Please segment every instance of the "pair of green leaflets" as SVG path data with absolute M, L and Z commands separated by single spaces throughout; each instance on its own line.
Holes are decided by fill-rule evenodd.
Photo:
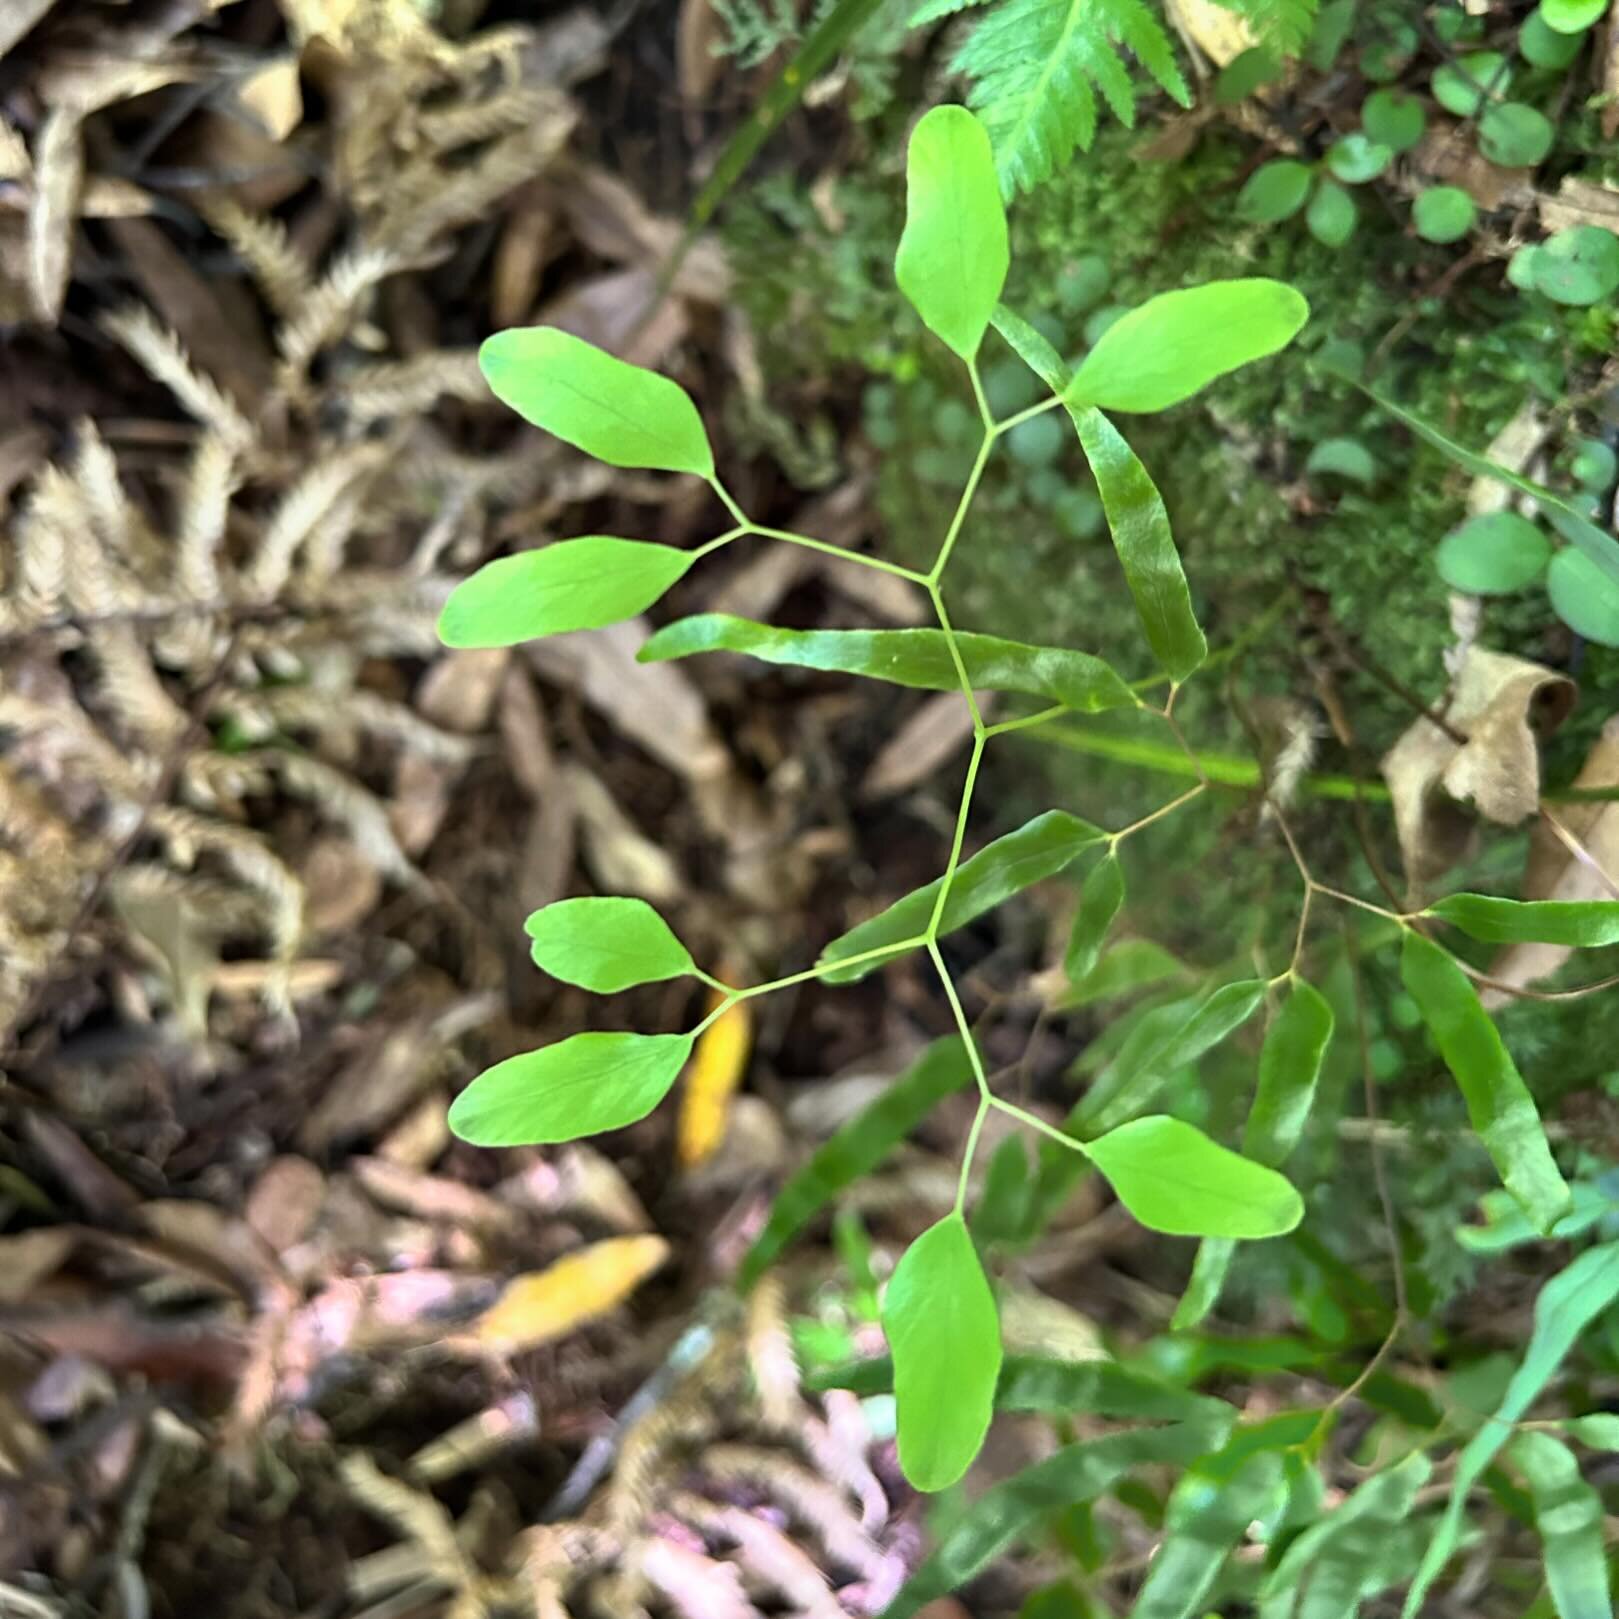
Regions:
M 946 106 L 919 122 L 909 148 L 907 219 L 895 265 L 899 285 L 929 328 L 970 366 L 991 323 L 1052 389 L 1073 420 L 1098 481 L 1115 546 L 1149 646 L 1172 680 L 1185 679 L 1206 654 L 1161 499 L 1141 463 L 1101 410 L 1160 410 L 1292 340 L 1308 311 L 1294 290 L 1264 279 L 1216 283 L 1151 299 L 1110 327 L 1071 377 L 1050 346 L 999 301 L 1009 262 L 1006 224 L 987 136 L 968 111 Z M 1290 1231 L 1303 1213 L 1298 1195 L 1276 1169 L 1303 1127 L 1331 1020 L 1317 992 L 1295 981 L 1265 1043 L 1258 1099 L 1243 1157 L 1172 1116 L 1141 1115 L 1163 1076 L 1227 1033 L 1263 1001 L 1265 985 L 1227 986 L 1141 1057 L 1145 1082 L 1077 1113 L 1074 1145 L 1109 1179 L 1121 1201 L 1149 1228 L 1207 1239 L 1200 1264 L 1215 1287 L 1232 1243 Z M 882 1311 L 894 1355 L 901 1461 L 914 1483 L 935 1490 L 958 1479 L 980 1447 L 993 1407 L 1002 1354 L 993 1293 L 959 1209 L 922 1235 L 899 1262 Z M 676 657 L 718 648 L 936 690 L 975 686 L 1024 692 L 1082 712 L 1135 703 L 1117 673 L 1087 654 L 940 630 L 790 632 L 712 614 L 661 629 L 641 656 Z M 691 399 L 672 381 L 629 365 L 563 332 L 543 328 L 503 332 L 486 342 L 480 358 L 493 391 L 528 420 L 611 465 L 689 473 L 719 488 L 707 433 Z M 558 1142 L 625 1126 L 649 1114 L 672 1088 L 697 1036 L 588 1032 L 502 1062 L 475 1079 L 451 1108 L 452 1127 L 480 1145 Z M 747 522 L 694 552 L 606 535 L 569 540 L 490 563 L 452 593 L 440 623 L 450 646 L 489 647 L 622 621 L 652 606 L 702 554 L 756 531 Z M 844 981 L 967 921 L 1032 882 L 1061 870 L 1108 834 L 1053 811 L 989 845 L 942 881 L 910 895 L 827 947 L 821 976 Z M 1446 1052 L 1508 1185 L 1542 1226 L 1561 1213 L 1557 1180 L 1528 1097 L 1458 967 L 1420 938 L 1460 984 L 1430 965 L 1432 1022 L 1454 1025 Z M 602 994 L 691 974 L 720 989 L 651 907 L 635 899 L 564 900 L 528 920 L 536 962 L 554 975 Z M 1096 949 L 1123 896 L 1093 878 L 1086 899 Z

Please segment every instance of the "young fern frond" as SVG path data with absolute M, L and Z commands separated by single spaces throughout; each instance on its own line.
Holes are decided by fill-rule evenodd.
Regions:
M 1131 51 L 1155 82 L 1182 106 L 1190 106 L 1190 93 L 1163 28 L 1142 0 L 1006 0 L 978 24 L 950 65 L 973 81 L 968 100 L 990 133 L 1003 193 L 1026 191 L 1050 178 L 1076 147 L 1087 150 L 1095 137 L 1099 115 L 1097 91 L 1122 124 L 1134 126 L 1137 90 L 1121 53 Z M 923 20 L 948 14 L 952 0 L 936 0 L 917 15 Z

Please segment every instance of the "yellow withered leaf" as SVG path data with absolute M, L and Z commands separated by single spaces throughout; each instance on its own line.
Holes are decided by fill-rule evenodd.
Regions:
M 483 1348 L 502 1353 L 515 1353 L 561 1337 L 616 1307 L 669 1257 L 669 1245 L 658 1236 L 638 1235 L 602 1240 L 560 1259 L 545 1270 L 515 1277 L 499 1298 L 472 1326 L 470 1336 Z
M 677 1157 L 682 1168 L 693 1169 L 705 1163 L 719 1147 L 726 1130 L 731 1103 L 744 1072 L 751 1045 L 751 1017 L 747 1002 L 741 1001 L 716 1020 L 698 1041 L 687 1072 L 677 1124 Z

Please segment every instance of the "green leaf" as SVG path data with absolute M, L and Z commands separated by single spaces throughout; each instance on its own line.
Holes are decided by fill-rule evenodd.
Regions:
M 1071 984 L 1080 984 L 1094 971 L 1106 936 L 1124 901 L 1126 884 L 1116 852 L 1109 851 L 1086 878 L 1064 959 L 1064 971 Z
M 994 1399 L 996 1410 L 1056 1416 L 1079 1414 L 1143 1421 L 1195 1420 L 1230 1427 L 1238 1415 L 1230 1403 L 1194 1392 L 1107 1359 L 1065 1361 L 1030 1355 L 1007 1356 Z
M 1565 34 L 1552 29 L 1538 11 L 1525 20 L 1519 29 L 1518 50 L 1532 66 L 1554 70 L 1566 69 L 1580 53 L 1585 40 L 1578 34 Z
M 1279 1168 L 1297 1147 L 1312 1106 L 1324 1058 L 1334 1031 L 1334 1014 L 1328 1001 L 1307 981 L 1296 979 L 1283 1006 L 1267 1031 L 1260 1055 L 1257 1091 L 1244 1129 L 1243 1152 L 1261 1164 Z
M 1554 138 L 1554 130 L 1550 121 L 1537 110 L 1521 103 L 1505 102 L 1488 107 L 1479 122 L 1479 144 L 1484 156 L 1494 163 L 1507 167 L 1528 167 L 1538 165 L 1550 152 Z
M 1273 224 L 1291 217 L 1304 206 L 1314 180 L 1314 172 L 1307 164 L 1289 159 L 1279 159 L 1260 165 L 1243 185 L 1236 198 L 1236 211 L 1239 218 L 1253 224 Z
M 1283 1461 L 1273 1448 L 1246 1456 L 1235 1469 L 1212 1477 L 1199 1466 L 1189 1470 L 1172 1491 L 1165 1517 L 1165 1535 L 1154 1554 L 1147 1577 L 1131 1609 L 1131 1619 L 1193 1619 L 1204 1612 L 1206 1600 L 1228 1557 L 1243 1539 L 1251 1522 L 1264 1517 L 1283 1474 Z
M 1055 393 L 1060 395 L 1070 379 L 1070 368 L 1049 340 L 1034 326 L 1004 304 L 998 304 L 991 320 L 995 329 L 1039 378 Z
M 579 338 L 551 326 L 508 329 L 486 339 L 479 351 L 479 366 L 496 396 L 525 419 L 597 459 L 619 467 L 687 472 L 708 479 L 715 473 L 713 455 L 703 423 L 689 395 L 677 383 L 654 372 L 629 364 Z
M 1369 96 L 1361 108 L 1362 124 L 1371 139 L 1398 154 L 1419 144 L 1426 127 L 1426 116 L 1422 100 L 1396 87 L 1378 90 Z
M 1249 97 L 1256 90 L 1280 77 L 1284 65 L 1279 55 L 1265 44 L 1251 46 L 1232 58 L 1221 70 L 1215 79 L 1214 98 L 1219 106 L 1231 106 Z
M 1446 1509 L 1407 1595 L 1401 1619 L 1417 1619 L 1430 1588 L 1459 1544 L 1468 1494 L 1512 1434 L 1512 1426 L 1523 1417 L 1586 1328 L 1619 1297 L 1619 1241 L 1587 1249 L 1543 1287 L 1535 1305 L 1533 1333 L 1523 1359 L 1493 1420 L 1484 1423 L 1469 1441 L 1458 1460 Z
M 1069 1446 L 984 1492 L 942 1535 L 937 1546 L 885 1611 L 881 1619 L 912 1619 L 929 1603 L 960 1588 L 995 1561 L 1015 1541 L 1054 1512 L 1095 1499 L 1134 1468 L 1157 1465 L 1184 1466 L 1221 1440 L 1221 1429 L 1202 1422 L 1186 1422 L 1167 1427 L 1122 1432 Z
M 678 977 L 695 972 L 692 957 L 661 916 L 643 899 L 619 897 L 586 897 L 555 902 L 530 915 L 525 923 L 535 963 L 552 976 L 594 992 L 609 994 L 639 985 Z
M 1607 10 L 1608 0 L 1541 0 L 1537 14 L 1550 29 L 1565 35 L 1579 34 L 1591 28 Z
M 1214 281 L 1150 298 L 1111 326 L 1083 361 L 1064 395 L 1066 404 L 1130 412 L 1162 411 L 1194 395 L 1217 378 L 1284 348 L 1305 324 L 1310 308 L 1302 295 L 1286 283 L 1260 278 Z
M 1619 1450 L 1619 1413 L 1604 1412 L 1567 1420 L 1562 1424 L 1565 1430 L 1582 1444 L 1590 1448 L 1605 1450 Z
M 1336 141 L 1326 150 L 1325 161 L 1330 172 L 1344 184 L 1363 184 L 1382 174 L 1392 160 L 1394 153 L 1392 148 L 1373 139 L 1367 133 L 1353 132 Z
M 1140 1225 L 1172 1235 L 1257 1239 L 1283 1234 L 1297 1226 L 1303 1214 L 1302 1200 L 1285 1177 L 1216 1143 L 1193 1126 L 1164 1114 L 1132 1120 L 1085 1144 L 1085 1153 L 1112 1185 L 1117 1196 Z
M 1108 836 L 1098 828 L 1065 812 L 1048 811 L 991 843 L 957 867 L 937 930 L 941 936 L 963 926 L 1018 892 L 1064 869 L 1086 848 Z M 818 958 L 823 965 L 920 938 L 929 927 L 942 878 L 910 894 L 831 942 Z M 877 960 L 824 973 L 826 983 L 858 982 L 881 964 Z
M 1262 1586 L 1262 1619 L 1293 1619 L 1301 1585 L 1306 1588 L 1296 1619 L 1352 1619 L 1363 1599 L 1382 1587 L 1369 1585 L 1369 1579 L 1383 1579 L 1379 1566 L 1384 1546 L 1410 1515 L 1417 1494 L 1432 1475 L 1432 1463 L 1419 1451 L 1363 1482 L 1346 1500 L 1295 1538 Z
M 1417 198 L 1413 206 L 1413 220 L 1416 232 L 1426 240 L 1438 244 L 1448 244 L 1465 236 L 1472 227 L 1476 216 L 1476 205 L 1468 193 L 1454 186 L 1437 186 L 1424 191 Z
M 449 1125 L 456 1135 L 476 1146 L 509 1146 L 559 1143 L 625 1127 L 648 1115 L 672 1087 L 694 1044 L 693 1034 L 653 1035 L 587 1032 L 498 1063 L 475 1078 L 454 1101 L 449 1112 Z
M 938 691 L 959 691 L 960 681 L 947 638 L 941 630 L 788 630 L 724 614 L 704 614 L 679 620 L 657 631 L 639 651 L 638 662 L 664 661 L 716 650 L 743 653 L 774 664 L 865 676 L 909 687 Z M 959 632 L 953 636 L 973 688 L 1028 693 L 1086 713 L 1137 706 L 1139 700 L 1108 665 L 1092 655 L 1061 648 L 1031 646 L 989 635 Z
M 1507 1457 L 1524 1473 L 1534 1504 L 1536 1525 L 1542 1541 L 1548 1586 L 1560 1619 L 1613 1619 L 1604 1547 L 1604 1507 L 1598 1492 L 1582 1478 L 1578 1462 L 1568 1448 L 1549 1433 L 1532 1431 L 1519 1434 L 1507 1449 Z
M 1031 189 L 1051 177 L 1077 147 L 1088 150 L 1097 129 L 1097 90 L 1116 117 L 1128 127 L 1135 119 L 1135 86 L 1119 53 L 1122 46 L 1184 108 L 1192 99 L 1176 61 L 1173 47 L 1152 10 L 1138 0 L 1007 0 L 986 15 L 950 62 L 951 71 L 968 75 L 973 82 L 969 98 L 989 129 L 1004 194 Z
M 1619 473 L 1619 455 L 1612 446 L 1599 439 L 1575 440 L 1575 451 L 1570 464 L 1570 470 L 1575 479 L 1591 492 L 1602 495 L 1612 488 Z
M 603 536 L 594 536 L 563 541 L 488 562 L 453 590 L 439 618 L 438 633 L 445 645 L 458 648 L 503 647 L 554 634 L 603 627 L 635 616 L 657 601 L 691 567 L 695 554 L 663 545 Z
M 1562 549 L 1553 556 L 1547 570 L 1547 588 L 1552 607 L 1562 621 L 1587 640 L 1606 646 L 1619 646 L 1619 585 L 1582 551 Z
M 1018 1245 L 1024 1240 L 1028 1225 L 1032 1187 L 1032 1175 L 1025 1139 L 1020 1133 L 1006 1135 L 992 1155 L 974 1206 L 970 1227 L 975 1242 L 985 1249 L 998 1245 Z
M 1148 1105 L 1171 1075 L 1199 1059 L 1249 1018 L 1264 1000 L 1265 984 L 1259 980 L 1246 980 L 1221 986 L 1189 1010 L 1177 1004 L 1143 1020 L 1073 1112 L 1073 1127 L 1087 1137 L 1116 1128 Z
M 1560 531 L 1613 580 L 1619 584 L 1619 543 L 1557 494 L 1456 443 L 1435 426 L 1399 406 L 1375 390 L 1362 389 L 1383 409 L 1474 476 L 1487 477 L 1535 500 Z
M 1490 943 L 1540 942 L 1589 949 L 1619 942 L 1619 901 L 1523 901 L 1461 892 L 1432 904 L 1426 913 L 1452 924 L 1475 939 Z
M 893 1359 L 900 1463 L 907 1479 L 918 1489 L 936 1492 L 956 1482 L 976 1457 L 989 1426 L 1002 1353 L 996 1304 L 966 1226 L 959 1212 L 940 1220 L 911 1244 L 896 1267 L 883 1299 L 882 1321 Z
M 1474 116 L 1487 93 L 1497 96 L 1505 95 L 1510 88 L 1512 76 L 1500 52 L 1485 51 L 1471 54 L 1446 63 L 1436 70 L 1432 77 L 1431 88 L 1435 98 L 1446 110 L 1461 118 Z
M 1466 975 L 1446 951 L 1413 930 L 1405 934 L 1401 963 L 1401 976 L 1464 1096 L 1472 1124 L 1487 1149 L 1505 1185 L 1539 1229 L 1547 1230 L 1570 1204 L 1570 1191 L 1553 1160 L 1535 1103 Z
M 1342 246 L 1353 234 L 1358 220 L 1355 202 L 1344 189 L 1331 181 L 1323 180 L 1317 189 L 1306 215 L 1306 227 L 1317 240 L 1330 247 Z M 1326 443 L 1354 443 L 1350 440 L 1330 440 Z
M 1055 1010 L 1068 1011 L 1100 1001 L 1111 999 L 1175 979 L 1189 977 L 1189 968 L 1163 947 L 1148 939 L 1124 939 L 1108 951 L 1083 978 L 1070 981 L 1070 987 L 1055 1002 Z
M 1514 511 L 1503 510 L 1472 517 L 1443 538 L 1436 554 L 1436 564 L 1441 577 L 1452 589 L 1475 595 L 1510 594 L 1523 588 L 1541 575 L 1551 555 L 1551 544 L 1536 525 Z
M 1582 223 L 1559 231 L 1533 250 L 1527 264 L 1531 287 L 1553 300 L 1567 306 L 1582 307 L 1604 302 L 1619 288 L 1619 236 L 1602 227 Z
M 1368 486 L 1376 481 L 1376 463 L 1370 452 L 1358 440 L 1347 438 L 1330 438 L 1320 442 L 1312 450 L 1305 464 L 1305 473 L 1316 475 L 1328 473 Z
M 1171 680 L 1183 681 L 1203 662 L 1208 645 L 1192 610 L 1190 594 L 1161 495 L 1140 460 L 1116 428 L 1098 409 L 1077 407 L 1065 400 L 1097 484 L 1121 566 L 1152 652 Z
M 913 129 L 907 153 L 907 215 L 895 262 L 895 276 L 901 290 L 931 331 L 964 360 L 972 361 L 997 304 L 1009 265 L 1008 231 L 989 136 L 980 121 L 963 106 L 938 106 L 929 111 Z
M 1237 1249 L 1237 1241 L 1227 1238 L 1206 1238 L 1198 1245 L 1191 1274 L 1171 1320 L 1171 1330 L 1175 1332 L 1192 1331 L 1204 1321 L 1217 1302 Z
M 738 1270 L 737 1286 L 747 1292 L 801 1230 L 845 1188 L 875 1169 L 944 1097 L 972 1083 L 972 1069 L 963 1043 L 954 1036 L 932 1043 L 908 1072 L 821 1145 L 778 1192 L 764 1227 L 747 1252 Z

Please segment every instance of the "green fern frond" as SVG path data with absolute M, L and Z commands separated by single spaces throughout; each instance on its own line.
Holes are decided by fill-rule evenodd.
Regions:
M 1215 0 L 1219 5 L 1242 16 L 1248 23 L 1257 44 L 1275 46 L 1284 56 L 1298 55 L 1308 43 L 1313 32 L 1319 0 Z
M 1156 82 L 1184 107 L 1190 104 L 1189 93 L 1163 29 L 1141 0 L 1007 0 L 977 26 L 951 64 L 974 81 L 968 99 L 990 131 L 1003 191 L 1028 190 L 1050 177 L 1076 146 L 1087 150 L 1095 136 L 1098 116 L 1097 90 L 1121 123 L 1134 125 L 1136 89 L 1120 52 L 1129 49 Z M 1263 0 L 1272 4 L 1298 4 L 1302 0 Z

